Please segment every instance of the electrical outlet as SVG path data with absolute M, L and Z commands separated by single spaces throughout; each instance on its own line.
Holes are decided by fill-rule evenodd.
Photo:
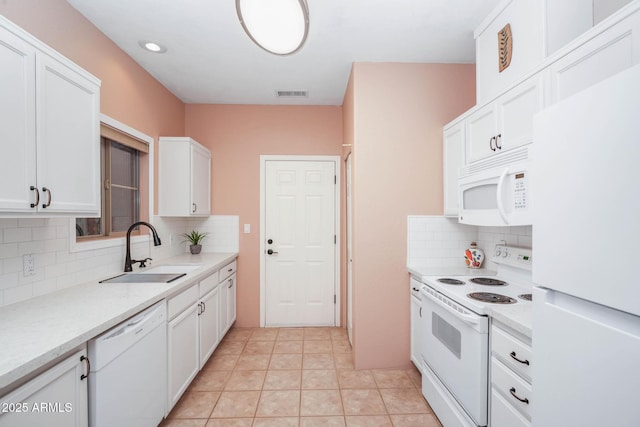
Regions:
M 36 274 L 36 269 L 35 258 L 34 254 L 25 254 L 23 257 L 23 275 L 26 276 L 32 276 Z

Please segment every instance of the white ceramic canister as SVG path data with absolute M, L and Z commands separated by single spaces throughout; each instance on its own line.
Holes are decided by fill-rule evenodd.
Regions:
M 465 250 L 465 262 L 467 267 L 475 269 L 481 268 L 482 264 L 484 260 L 484 253 L 482 249 L 477 248 L 476 242 L 471 242 L 469 248 Z

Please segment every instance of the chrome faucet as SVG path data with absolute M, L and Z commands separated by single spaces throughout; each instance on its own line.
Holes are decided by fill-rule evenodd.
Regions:
M 140 225 L 145 225 L 152 231 L 154 246 L 158 246 L 162 244 L 156 230 L 152 225 L 146 222 L 140 221 L 131 225 L 128 230 L 126 236 L 126 252 L 124 272 L 132 272 L 132 264 L 139 263 L 141 267 L 146 267 L 145 263 L 152 258 L 146 258 L 142 260 L 132 260 L 130 253 L 130 234 L 134 228 Z

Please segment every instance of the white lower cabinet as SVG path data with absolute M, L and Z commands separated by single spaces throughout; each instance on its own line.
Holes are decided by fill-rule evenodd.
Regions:
M 167 413 L 173 408 L 200 369 L 198 315 L 200 306 L 196 302 L 198 285 L 196 284 L 176 297 L 177 298 L 186 293 L 192 293 L 195 289 L 195 300 L 175 318 L 169 321 L 167 338 L 168 342 L 168 403 Z M 169 300 L 170 307 L 173 300 Z
M 490 426 L 495 427 L 526 427 L 531 426 L 531 405 L 532 401 L 531 372 L 532 355 L 530 338 L 523 335 L 499 323 L 493 323 L 491 330 L 491 385 Z
M 220 300 L 220 288 L 218 285 L 218 275 L 214 274 L 200 283 L 200 291 L 203 295 L 199 303 L 199 341 L 200 347 L 199 351 L 200 363 L 200 369 L 202 368 L 214 351 L 221 340 L 221 336 L 219 327 L 220 321 L 219 316 L 220 312 L 219 308 Z M 213 285 L 211 291 L 207 284 L 209 283 Z
M 236 262 L 234 261 L 176 295 L 168 299 L 168 390 L 167 415 L 174 407 L 197 374 L 202 369 L 217 347 L 235 319 L 236 294 L 235 289 L 235 272 Z
M 236 316 L 236 285 L 235 287 L 236 278 L 235 274 L 220 283 L 220 335 L 223 336 L 228 331 L 235 320 Z
M 236 261 L 234 261 L 221 268 L 219 275 L 220 285 L 220 336 L 224 336 L 236 319 L 236 297 L 237 293 L 236 288 Z
M 410 354 L 411 360 L 420 371 L 422 371 L 421 364 L 421 351 L 420 338 L 422 333 L 422 329 L 421 327 L 422 323 L 421 319 L 422 315 L 421 310 L 421 306 L 420 283 L 412 278 L 410 281 L 410 291 L 411 295 L 410 300 Z
M 86 361 L 87 354 L 85 346 L 75 353 L 8 394 L 0 398 L 0 427 L 73 427 L 88 426 L 88 390 L 87 383 L 88 365 Z
M 506 400 L 502 395 L 492 388 L 491 393 L 491 407 L 490 411 L 491 427 L 498 427 L 503 426 L 506 427 L 526 427 L 531 426 L 531 423 Z

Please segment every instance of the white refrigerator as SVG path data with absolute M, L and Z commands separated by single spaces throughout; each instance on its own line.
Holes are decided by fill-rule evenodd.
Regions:
M 533 280 L 536 285 L 533 296 L 532 423 L 538 427 L 640 426 L 640 66 L 635 66 L 538 113 L 534 120 L 534 147 L 532 172 L 533 248 Z

